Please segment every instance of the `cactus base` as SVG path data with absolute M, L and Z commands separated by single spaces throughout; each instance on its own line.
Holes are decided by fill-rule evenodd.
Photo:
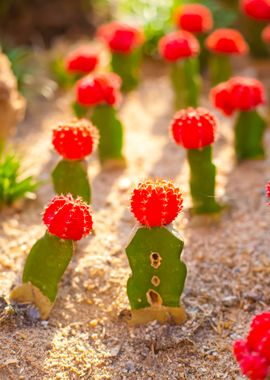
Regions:
M 177 307 L 169 307 L 161 305 L 153 305 L 153 306 L 141 309 L 133 310 L 131 312 L 131 318 L 129 322 L 130 325 L 136 325 L 145 324 L 152 321 L 157 321 L 162 324 L 168 323 L 175 324 L 181 324 L 185 322 L 187 318 L 186 312 L 183 306 Z
M 54 304 L 44 295 L 42 293 L 39 289 L 29 282 L 18 286 L 13 289 L 10 295 L 10 300 L 23 304 L 33 304 L 38 310 L 40 314 L 40 318 L 45 321 L 48 317 Z

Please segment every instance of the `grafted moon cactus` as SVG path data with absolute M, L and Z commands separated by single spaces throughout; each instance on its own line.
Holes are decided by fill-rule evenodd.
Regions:
M 265 93 L 263 84 L 258 80 L 252 78 L 240 77 L 232 77 L 229 81 L 221 83 L 210 91 L 211 97 L 213 105 L 220 110 L 227 116 L 229 116 L 236 112 L 238 113 L 234 127 L 234 142 L 236 157 L 238 162 L 249 159 L 262 159 L 265 157 L 264 138 L 264 131 L 265 133 L 267 123 L 264 117 L 258 109 L 259 106 L 265 103 Z
M 185 321 L 186 315 L 183 306 L 179 305 L 179 300 L 183 290 L 186 276 L 186 266 L 180 259 L 184 243 L 170 224 L 182 209 L 182 196 L 180 190 L 171 183 L 164 180 L 146 180 L 138 185 L 134 191 L 131 200 L 131 210 L 140 224 L 133 234 L 127 247 L 126 252 L 132 272 L 127 284 L 127 291 L 132 313 L 131 324 L 137 324 L 146 323 L 153 320 L 157 320 L 162 323 L 168 322 L 181 323 Z
M 89 116 L 94 125 L 98 128 L 100 136 L 98 150 L 99 160 L 103 167 L 121 167 L 125 166 L 125 160 L 122 153 L 123 147 L 123 126 L 117 116 L 116 106 L 117 106 L 121 97 L 120 91 L 121 79 L 117 74 L 111 73 L 101 73 L 93 75 L 87 76 L 78 81 L 76 88 L 76 101 L 74 105 L 74 110 L 77 117 Z
M 216 200 L 215 195 L 215 188 L 216 168 L 212 161 L 212 148 L 211 144 L 214 142 L 217 122 L 214 116 L 207 110 L 203 108 L 187 108 L 176 113 L 171 124 L 171 133 L 175 143 L 182 146 L 187 149 L 187 157 L 190 169 L 190 178 L 189 183 L 193 206 L 193 212 L 197 214 L 206 214 L 217 213 L 222 209 Z
M 123 92 L 128 92 L 135 88 L 138 84 L 139 80 L 141 56 L 142 56 L 141 49 L 141 45 L 143 44 L 144 40 L 143 32 L 136 28 L 126 24 L 117 22 L 112 22 L 101 26 L 98 30 L 97 35 L 108 47 L 111 53 L 111 65 L 112 71 L 118 74 L 122 80 L 121 88 Z
M 85 202 L 90 203 L 91 199 L 91 191 L 87 171 L 87 164 L 85 157 L 91 154 L 97 145 L 99 137 L 98 131 L 91 123 L 86 120 L 80 120 L 60 125 L 53 130 L 52 143 L 55 149 L 63 158 L 56 166 L 52 172 L 52 176 L 55 192 L 58 194 L 66 194 L 70 193 L 74 197 L 80 196 Z
M 58 290 L 58 285 L 72 257 L 74 250 L 73 241 L 77 241 L 86 236 L 91 232 L 93 223 L 89 206 L 78 198 L 74 200 L 70 194 L 66 196 L 57 196 L 53 198 L 45 210 L 43 216 L 43 221 L 47 227 L 45 235 L 34 244 L 26 260 L 23 272 L 22 280 L 22 284 L 14 288 L 11 293 L 10 298 L 19 303 L 33 303 L 39 311 L 41 319 L 47 319 L 54 304 Z

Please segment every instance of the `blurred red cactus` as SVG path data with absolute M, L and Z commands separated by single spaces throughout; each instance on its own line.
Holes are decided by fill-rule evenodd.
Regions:
M 143 44 L 144 39 L 143 32 L 136 28 L 123 23 L 115 22 L 111 22 L 100 27 L 97 32 L 97 36 L 106 43 L 110 50 L 117 53 L 128 54 L 132 52 L 136 48 Z
M 262 32 L 262 36 L 263 40 L 267 43 L 270 43 L 270 24 L 268 25 L 264 28 Z
M 75 199 L 70 195 L 55 196 L 48 205 L 45 210 L 43 216 L 43 221 L 47 227 L 49 232 L 50 233 L 62 239 L 70 240 L 74 240 L 76 241 L 88 235 L 92 229 L 93 224 L 92 217 L 89 206 L 79 198 Z
M 223 82 L 212 88 L 210 92 L 210 97 L 212 102 L 214 106 L 222 111 L 225 115 L 230 116 L 234 112 L 234 108 L 232 105 L 231 100 L 231 96 L 230 91 L 227 85 L 227 82 Z
M 176 9 L 174 17 L 176 25 L 181 29 L 193 33 L 204 33 L 212 29 L 213 25 L 213 20 L 211 11 L 207 7 L 203 5 L 198 3 L 192 4 L 185 4 L 180 6 Z
M 66 159 L 71 160 L 80 160 L 91 154 L 96 146 L 98 141 L 99 135 L 97 128 L 92 125 L 88 120 L 84 119 L 64 124 L 58 126 L 53 130 L 52 143 L 56 151 L 62 156 Z
M 214 116 L 207 109 L 201 108 L 189 108 L 187 109 L 181 110 L 176 113 L 173 120 L 171 124 L 171 132 L 174 139 L 177 144 L 182 146 L 187 149 L 199 149 L 209 145 L 213 143 L 215 138 L 215 134 L 217 122 Z
M 175 31 L 177 32 L 172 32 L 166 35 L 160 39 L 159 44 L 159 51 L 161 56 L 166 60 L 172 62 L 182 59 L 193 57 L 198 55 L 200 48 L 198 40 L 191 33 L 184 31 Z
M 183 202 L 182 195 L 179 188 L 175 187 L 171 182 L 163 180 L 146 180 L 141 182 L 133 192 L 131 200 L 131 210 L 138 221 L 142 224 L 150 227 L 167 225 L 173 221 L 182 209 L 182 204 Z
M 239 340 L 234 343 L 234 355 L 239 364 L 244 375 L 248 377 L 251 380 L 266 380 L 268 375 L 270 374 L 270 312 L 264 312 L 264 313 L 257 315 L 253 320 L 250 327 L 250 331 L 246 340 Z
M 245 14 L 254 19 L 259 20 L 270 20 L 270 4 L 269 0 L 242 0 L 241 3 L 241 7 Z
M 97 74 L 90 75 L 83 78 L 77 82 L 76 91 L 77 101 L 79 105 L 86 106 L 94 106 L 103 104 L 107 104 L 113 106 L 117 105 L 121 97 L 120 92 L 121 82 L 121 78 L 117 74 L 113 73 L 99 73 Z
M 96 50 L 92 48 L 89 46 L 83 46 L 78 48 L 70 53 L 68 55 L 65 62 L 67 71 L 71 73 L 78 74 L 87 74 L 93 71 L 97 66 L 99 62 L 99 58 Z
M 226 28 L 217 29 L 210 34 L 206 40 L 206 47 L 211 51 L 216 53 L 227 54 L 244 54 L 248 52 L 248 46 L 240 32 L 234 29 Z

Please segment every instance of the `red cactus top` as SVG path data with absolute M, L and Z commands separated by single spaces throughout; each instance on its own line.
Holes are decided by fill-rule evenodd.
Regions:
M 231 115 L 234 111 L 238 110 L 243 111 L 249 111 L 256 108 L 256 107 L 265 102 L 265 93 L 263 85 L 260 81 L 252 78 L 238 77 L 234 77 L 228 81 L 221 84 L 213 88 L 210 93 L 212 100 L 214 106 L 222 111 L 225 115 Z
M 266 194 L 269 199 L 270 197 L 270 181 L 269 181 L 266 188 Z M 270 203 L 269 204 L 270 206 Z
M 241 7 L 244 13 L 250 17 L 257 20 L 263 20 L 267 21 L 270 20 L 270 1 L 268 0 L 242 0 L 241 3 Z
M 80 160 L 91 154 L 95 148 L 97 144 L 99 137 L 99 133 L 96 127 L 94 127 L 88 120 L 82 119 L 81 120 L 71 121 L 71 122 L 62 124 L 53 129 L 52 143 L 56 151 L 67 160 Z
M 207 48 L 211 51 L 222 54 L 244 54 L 248 52 L 248 46 L 240 32 L 234 29 L 227 28 L 220 28 L 212 32 L 207 38 L 205 43 Z
M 270 312 L 264 312 L 264 313 L 257 315 L 253 320 L 250 327 L 250 331 L 246 340 L 239 340 L 234 343 L 234 355 L 239 364 L 244 375 L 248 377 L 251 380 L 266 380 L 268 375 L 270 374 Z
M 170 181 L 160 180 L 146 180 L 138 184 L 137 188 L 134 189 L 131 200 L 131 210 L 135 217 L 139 222 L 141 224 L 150 227 L 161 226 L 169 224 L 174 220 L 182 209 L 182 204 L 183 202 L 182 195 L 179 189 L 173 185 Z
M 48 227 L 48 232 L 62 239 L 71 240 L 79 240 L 84 237 L 85 237 L 91 232 L 93 224 L 92 217 L 89 205 L 82 201 L 80 197 L 74 199 L 70 194 L 66 195 L 55 196 L 47 206 L 43 215 L 43 223 Z
M 97 66 L 99 62 L 99 58 L 96 50 L 95 50 L 90 46 L 82 46 L 71 52 L 67 55 L 65 62 L 67 71 L 71 73 L 80 74 L 87 74 L 93 71 Z
M 174 16 L 176 24 L 180 29 L 193 33 L 204 33 L 212 29 L 213 25 L 213 20 L 211 11 L 207 7 L 203 5 L 198 3 L 192 4 L 185 4 L 177 8 Z
M 111 22 L 100 27 L 97 32 L 97 36 L 106 43 L 110 50 L 117 53 L 127 54 L 131 53 L 134 49 L 138 48 L 144 41 L 144 36 L 142 31 L 136 28 L 126 24 L 117 22 Z
M 120 91 L 121 83 L 121 78 L 117 74 L 113 73 L 97 73 L 92 75 L 87 76 L 78 81 L 76 87 L 76 96 L 77 102 L 81 105 L 86 107 L 95 106 L 105 104 L 112 106 L 116 106 L 119 102 L 121 97 Z
M 263 30 L 262 34 L 262 38 L 266 43 L 270 43 L 270 24 L 266 26 Z
M 191 33 L 184 31 L 175 31 L 177 32 L 172 32 L 166 35 L 160 39 L 159 44 L 159 51 L 161 56 L 166 60 L 170 62 L 174 62 L 178 60 L 193 57 L 198 55 L 200 50 L 199 42 Z
M 182 146 L 187 149 L 200 149 L 213 143 L 215 139 L 215 134 L 217 122 L 213 114 L 206 109 L 202 108 L 187 108 L 177 112 L 174 117 L 171 124 L 171 131 L 173 138 L 177 144 Z

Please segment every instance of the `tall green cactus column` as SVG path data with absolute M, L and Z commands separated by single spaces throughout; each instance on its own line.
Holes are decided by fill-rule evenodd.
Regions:
M 126 93 L 132 90 L 137 87 L 139 82 L 140 68 L 140 63 L 142 58 L 142 54 L 141 49 L 136 48 L 130 54 L 124 53 L 112 52 L 111 61 L 111 66 L 112 70 L 120 76 L 122 80 L 122 84 L 121 88 L 124 93 Z
M 86 203 L 90 204 L 91 200 L 91 190 L 88 177 L 86 160 L 76 160 L 72 161 L 63 159 L 57 164 L 52 173 L 52 177 L 54 186 L 54 189 L 57 194 L 66 194 L 70 193 L 75 197 L 80 196 Z
M 263 140 L 264 133 L 266 129 L 266 120 L 259 114 L 257 110 L 254 109 L 249 111 L 240 111 L 235 124 L 235 148 L 237 160 L 240 161 L 247 159 L 261 159 L 265 158 L 265 151 L 264 147 Z
M 40 312 L 41 319 L 47 319 L 48 316 L 54 304 L 57 295 L 58 285 L 72 257 L 73 251 L 73 242 L 69 240 L 60 239 L 56 236 L 46 233 L 43 237 L 36 242 L 32 248 L 27 258 L 23 273 L 22 284 L 13 289 L 10 296 L 11 299 L 21 303 L 32 303 L 37 307 Z
M 126 163 L 125 159 L 122 153 L 123 145 L 123 127 L 116 115 L 116 111 L 114 107 L 103 104 L 95 107 L 93 111 L 91 119 L 94 125 L 98 128 L 100 135 L 100 139 L 98 149 L 99 158 L 102 165 L 106 167 L 125 167 Z
M 127 291 L 132 311 L 132 315 L 131 324 L 137 324 L 146 323 L 153 320 L 157 320 L 162 323 L 167 322 L 171 320 L 175 323 L 183 323 L 186 318 L 185 309 L 178 304 L 183 290 L 186 276 L 186 266 L 180 259 L 184 243 L 169 226 L 167 227 L 139 227 L 132 238 L 126 249 L 126 252 L 132 272 L 132 276 L 128 279 Z
M 198 105 L 201 86 L 201 80 L 199 72 L 199 62 L 197 57 L 191 58 L 177 61 L 171 64 L 171 80 L 174 91 L 174 99 L 175 109 L 185 108 L 190 106 L 197 107 Z
M 216 168 L 212 161 L 212 147 L 213 146 L 209 145 L 201 149 L 191 149 L 187 150 L 187 156 L 189 164 L 190 170 L 190 179 L 189 181 L 194 213 L 199 214 L 203 214 L 218 213 L 222 208 L 217 202 L 215 196 Z
M 232 70 L 231 57 L 228 55 L 215 53 L 209 59 L 209 67 L 211 79 L 211 83 L 213 87 L 214 86 L 222 82 L 224 82 L 230 79 L 233 73 Z

